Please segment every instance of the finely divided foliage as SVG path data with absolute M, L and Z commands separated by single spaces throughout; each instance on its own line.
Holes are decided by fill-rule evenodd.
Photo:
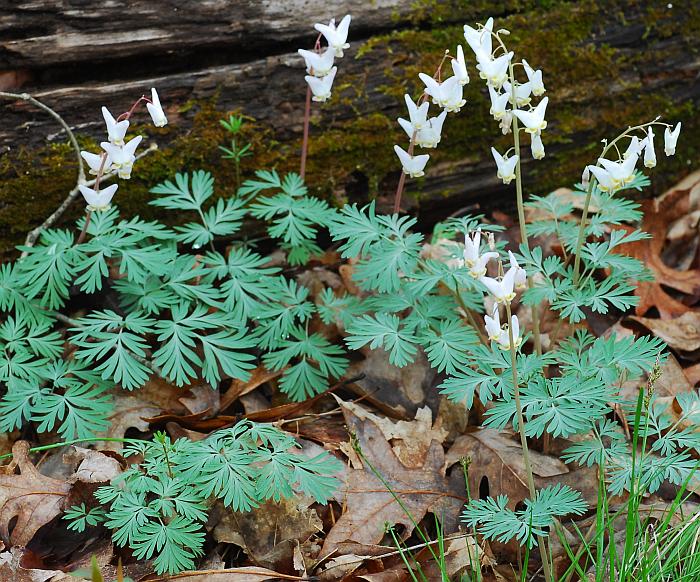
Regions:
M 635 416 L 635 406 L 620 396 L 622 382 L 637 382 L 664 359 L 664 344 L 656 338 L 612 335 L 598 338 L 580 329 L 566 338 L 553 331 L 544 347 L 536 325 L 543 305 L 561 322 L 580 323 L 589 313 L 623 312 L 636 304 L 635 285 L 650 276 L 639 260 L 625 255 L 620 246 L 648 236 L 630 226 L 641 219 L 640 207 L 619 192 L 646 187 L 648 179 L 634 167 L 643 152 L 647 168 L 652 165 L 653 123 L 629 129 L 605 147 L 597 165 L 589 167 L 570 195 L 533 196 L 527 204 L 537 218 L 525 223 L 519 155 L 519 132 L 530 133 L 533 158 L 543 158 L 546 97 L 535 107 L 529 101 L 545 92 L 541 73 L 522 63 L 529 82 L 517 83 L 508 67 L 512 58 L 490 20 L 477 30 L 465 26 L 465 37 L 488 84 L 494 118 L 515 138 L 515 155 L 495 156 L 499 176 L 506 184 L 515 178 L 523 242 L 514 254 L 493 237 L 502 228 L 482 223 L 482 216 L 452 218 L 435 226 L 430 240 L 416 230 L 415 217 L 378 213 L 375 202 L 335 207 L 309 194 L 301 174 L 259 171 L 228 198 L 218 198 L 213 177 L 207 172 L 180 173 L 153 188 L 151 204 L 174 214 L 165 223 L 122 217 L 117 206 L 109 206 L 115 191 L 98 188 L 108 167 L 127 180 L 136 157 L 124 138 L 131 112 L 115 119 L 104 109 L 110 140 L 102 154 L 83 155 L 97 177 L 93 189 L 84 192 L 89 211 L 74 229 L 44 229 L 36 244 L 19 247 L 23 258 L 0 267 L 0 430 L 11 431 L 31 423 L 37 432 L 54 432 L 66 439 L 97 436 L 108 427 L 112 395 L 117 389 L 138 390 L 154 375 L 183 388 L 199 381 L 217 391 L 224 380 L 247 381 L 258 365 L 279 373 L 278 389 L 294 402 L 314 397 L 342 378 L 349 365 L 348 351 L 382 350 L 392 365 L 405 368 L 422 356 L 442 375 L 440 390 L 449 398 L 470 407 L 478 400 L 485 408 L 485 426 L 518 430 L 526 459 L 528 437 L 576 437 L 563 456 L 564 462 L 598 466 L 612 493 L 641 487 L 653 493 L 665 481 L 681 484 L 693 471 L 700 438 L 684 424 L 699 421 L 700 399 L 693 393 L 678 399 L 682 420 L 673 419 L 668 405 L 648 393 L 642 415 L 644 441 L 651 444 L 640 460 L 614 418 Z M 322 503 L 332 498 L 339 464 L 328 453 L 309 458 L 297 450 L 294 438 L 276 428 L 244 421 L 196 442 L 159 435 L 127 446 L 126 455 L 135 461 L 119 478 L 96 492 L 100 507 L 75 506 L 64 515 L 76 531 L 103 522 L 117 545 L 130 547 L 138 559 L 152 559 L 159 574 L 191 569 L 203 552 L 208 504 L 212 498 L 237 512 L 301 492 Z M 586 510 L 579 493 L 560 484 L 536 491 L 531 478 L 530 495 L 518 509 L 505 495 L 471 502 L 464 513 L 465 522 L 486 538 L 539 546 L 555 521 Z M 463 104 L 462 87 L 469 79 L 461 48 L 452 66 L 455 76 L 441 83 L 422 74 L 427 90 L 417 105 L 408 96 L 410 149 L 438 145 L 444 115 L 427 119 L 428 96 L 445 111 L 456 113 Z M 334 74 L 331 58 L 343 56 L 349 19 L 319 27 L 334 54 L 303 52 L 308 68 L 309 99 L 327 99 Z M 350 266 L 349 293 L 321 284 L 307 286 L 301 272 L 320 254 L 325 234 Z M 421 175 L 428 158 L 399 150 L 405 175 Z M 269 241 L 251 240 L 249 225 L 262 224 L 286 257 L 268 256 Z M 617 162 L 605 159 L 612 145 L 638 131 L 644 133 Z M 547 257 L 527 236 L 550 237 L 562 250 Z M 167 122 L 154 89 L 148 108 L 157 126 Z M 532 325 L 521 330 L 513 301 L 518 293 Z M 242 122 L 229 121 L 226 129 L 236 134 Z M 665 148 L 675 151 L 676 132 Z M 395 197 L 398 211 L 404 176 Z

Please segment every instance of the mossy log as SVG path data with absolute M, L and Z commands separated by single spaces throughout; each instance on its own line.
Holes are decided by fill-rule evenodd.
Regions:
M 669 2 L 652 0 L 508 0 L 497 3 L 484 0 L 348 0 L 329 3 L 318 0 L 251 0 L 190 2 L 157 0 L 95 5 L 76 1 L 55 4 L 17 1 L 0 19 L 4 34 L 0 43 L 0 88 L 28 92 L 57 110 L 76 130 L 84 147 L 96 150 L 104 132 L 99 109 L 102 104 L 119 113 L 152 86 L 157 86 L 171 123 L 167 128 L 153 129 L 142 116 L 133 128 L 161 148 L 138 164 L 131 181 L 120 186 L 118 203 L 125 211 L 150 216 L 148 188 L 177 171 L 204 168 L 214 172 L 222 196 L 235 188 L 233 166 L 220 158 L 218 147 L 226 139 L 217 119 L 238 111 L 249 117 L 246 133 L 255 155 L 245 160 L 244 173 L 273 166 L 284 172 L 298 168 L 305 88 L 303 66 L 295 48 L 314 45 L 313 22 L 352 12 L 351 49 L 340 63 L 333 99 L 313 111 L 308 179 L 314 193 L 336 200 L 364 201 L 375 197 L 388 206 L 398 178 L 398 165 L 391 147 L 407 140 L 394 120 L 403 113 L 403 92 L 419 95 L 418 71 L 433 71 L 445 50 L 463 42 L 462 24 L 496 16 L 498 27 L 510 29 L 509 46 L 544 72 L 550 102 L 545 140 L 548 156 L 541 162 L 531 161 L 527 139 L 523 149 L 527 192 L 542 193 L 577 180 L 584 165 L 595 159 L 600 139 L 613 137 L 625 127 L 660 115 L 669 120 L 683 119 L 684 129 L 676 158 L 661 162 L 653 178 L 660 189 L 697 164 L 700 145 L 700 122 L 695 114 L 700 98 L 699 68 L 700 6 L 695 0 Z M 0 128 L 0 249 L 8 250 L 61 201 L 75 181 L 75 165 L 64 135 L 51 119 L 23 102 L 3 104 Z M 433 153 L 425 178 L 410 182 L 406 204 L 431 218 L 464 207 L 511 206 L 514 188 L 498 183 L 489 150 L 491 145 L 506 149 L 508 140 L 489 117 L 487 94 L 471 66 L 472 81 L 464 92 L 468 103 L 458 115 L 449 115 L 440 147 Z

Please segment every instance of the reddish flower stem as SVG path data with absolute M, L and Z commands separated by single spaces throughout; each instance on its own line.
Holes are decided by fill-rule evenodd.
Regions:
M 130 119 L 131 115 L 132 115 L 136 108 L 141 102 L 152 103 L 152 101 L 143 94 L 139 99 L 135 101 L 131 108 L 126 112 L 123 113 L 116 118 L 117 123 L 118 122 L 126 119 Z
M 305 177 L 307 156 L 308 154 L 309 130 L 310 122 L 312 94 L 310 86 L 307 83 L 307 88 L 304 114 L 302 147 L 300 165 L 300 176 L 303 180 Z M 319 54 L 321 46 L 320 42 L 323 34 L 319 34 L 314 45 L 314 50 Z M 313 68 L 308 72 L 313 75 Z

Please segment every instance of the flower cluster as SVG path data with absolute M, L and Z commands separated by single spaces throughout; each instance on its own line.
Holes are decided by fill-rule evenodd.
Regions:
M 345 49 L 351 46 L 347 42 L 348 31 L 351 20 L 351 15 L 347 14 L 342 19 L 336 28 L 335 19 L 331 19 L 328 25 L 318 23 L 313 27 L 320 33 L 314 51 L 302 49 L 297 50 L 305 61 L 307 74 L 305 78 L 313 96 L 313 100 L 319 102 L 325 102 L 330 96 L 337 69 L 334 63 L 335 58 L 343 58 Z M 323 35 L 329 46 L 321 52 L 320 39 Z
M 520 266 L 512 252 L 508 252 L 510 265 L 508 271 L 503 273 L 503 265 L 499 260 L 499 272 L 503 274 L 499 278 L 486 277 L 487 267 L 490 260 L 499 258 L 499 254 L 493 250 L 481 253 L 481 231 L 477 230 L 474 234 L 465 236 L 465 246 L 463 254 L 464 264 L 469 270 L 469 274 L 483 284 L 492 296 L 494 303 L 491 315 L 485 315 L 485 324 L 489 340 L 494 341 L 503 349 L 510 349 L 511 345 L 509 328 L 508 324 L 502 326 L 500 322 L 499 305 L 509 305 L 514 298 L 516 290 L 524 289 L 527 285 L 527 275 L 525 270 Z M 519 347 L 522 341 L 518 317 L 512 314 L 510 324 L 514 347 Z M 495 247 L 491 239 L 491 247 Z
M 636 167 L 640 157 L 643 157 L 644 167 L 653 168 L 656 164 L 656 155 L 654 141 L 655 135 L 652 126 L 660 122 L 653 122 L 646 127 L 645 136 L 641 139 L 635 135 L 628 135 L 630 142 L 623 154 L 617 149 L 619 155 L 618 160 L 614 161 L 600 157 L 597 165 L 590 165 L 585 168 L 582 178 L 584 185 L 588 186 L 591 174 L 595 177 L 599 189 L 604 192 L 614 192 L 629 184 L 634 180 Z M 672 130 L 670 125 L 666 125 L 664 135 L 664 151 L 667 156 L 675 155 L 676 146 L 681 128 L 681 122 L 679 122 Z
M 448 112 L 458 112 L 465 103 L 463 96 L 463 88 L 469 81 L 469 76 L 467 70 L 462 47 L 457 46 L 457 57 L 451 57 L 453 75 L 441 82 L 441 75 L 442 63 L 434 77 L 420 72 L 419 77 L 425 86 L 424 92 L 416 103 L 408 94 L 404 96 L 408 111 L 409 119 L 398 118 L 398 123 L 404 130 L 409 138 L 408 152 L 398 145 L 393 147 L 402 165 L 404 174 L 414 178 L 424 175 L 424 169 L 429 159 L 429 154 L 413 155 L 414 147 L 418 146 L 424 148 L 436 148 L 441 140 L 441 134 L 443 125 Z M 428 99 L 432 99 L 432 103 L 443 109 L 437 116 L 428 117 L 429 104 Z
M 542 159 L 545 155 L 541 133 L 547 126 L 545 115 L 549 98 L 545 97 L 535 106 L 532 102 L 533 97 L 541 97 L 546 91 L 542 78 L 542 71 L 533 69 L 527 61 L 523 60 L 519 63 L 513 63 L 514 53 L 507 50 L 500 37 L 509 33 L 503 29 L 493 33 L 494 18 L 489 18 L 485 25 L 474 28 L 468 25 L 464 26 L 465 40 L 475 54 L 480 77 L 486 81 L 491 102 L 490 113 L 499 124 L 504 135 L 512 131 L 515 118 L 523 124 L 525 132 L 531 135 L 531 150 L 533 158 Z M 493 146 L 491 151 L 497 166 L 498 176 L 505 184 L 509 184 L 515 177 L 515 171 L 519 158 L 519 153 L 501 155 Z M 514 66 L 522 66 L 527 77 L 527 81 L 523 83 L 518 82 L 514 75 Z M 494 38 L 498 44 L 494 49 Z
M 116 183 L 100 190 L 100 179 L 107 173 L 115 171 L 120 179 L 130 179 L 135 158 L 136 149 L 142 140 L 142 136 L 135 136 L 126 143 L 125 138 L 129 125 L 129 119 L 136 107 L 141 101 L 145 101 L 147 109 L 155 126 L 160 127 L 167 125 L 167 119 L 161 105 L 156 89 L 152 87 L 150 100 L 143 95 L 130 110 L 115 118 L 106 107 L 102 106 L 102 113 L 106 124 L 108 140 L 100 144 L 103 151 L 99 153 L 81 151 L 81 155 L 87 164 L 91 174 L 96 176 L 93 189 L 82 183 L 78 187 L 88 205 L 88 211 L 105 210 L 109 205 L 118 187 Z

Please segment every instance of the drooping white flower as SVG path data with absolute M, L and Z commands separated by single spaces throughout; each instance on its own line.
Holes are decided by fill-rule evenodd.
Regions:
M 159 97 L 155 88 L 151 88 L 151 103 L 146 103 L 146 106 L 154 124 L 157 127 L 164 127 L 167 123 L 167 119 L 160 102 Z
M 654 135 L 653 128 L 649 126 L 647 136 L 644 140 L 644 164 L 647 168 L 651 168 L 655 167 L 657 162 L 656 157 L 654 143 Z
M 499 315 L 498 305 L 494 305 L 494 308 L 491 316 L 487 315 L 484 316 L 485 326 L 488 336 L 489 341 L 498 341 L 502 332 Z
M 103 106 L 102 108 L 102 112 L 107 128 L 109 141 L 115 145 L 124 145 L 124 137 L 129 126 L 129 122 L 127 119 L 117 122 L 107 108 Z
M 85 185 L 80 184 L 78 187 L 88 206 L 88 210 L 94 211 L 98 211 L 107 209 L 118 187 L 117 183 L 100 190 L 95 190 Z
M 492 34 L 494 22 L 493 18 L 489 18 L 483 28 L 475 29 L 468 25 L 464 25 L 464 36 L 466 41 L 475 54 L 478 60 L 486 60 L 491 59 L 492 51 Z
M 304 59 L 307 73 L 310 75 L 317 77 L 323 77 L 327 75 L 333 67 L 335 56 L 335 50 L 329 47 L 323 53 L 302 49 L 298 49 L 298 53 Z
M 521 345 L 522 341 L 518 319 L 516 315 L 511 315 L 510 329 L 512 330 L 513 346 L 516 350 Z M 497 340 L 496 340 L 500 348 L 506 350 L 511 349 L 511 345 L 509 327 L 506 325 L 500 332 Z
M 514 54 L 512 51 L 508 53 L 500 56 L 495 59 L 491 60 L 480 59 L 477 68 L 480 72 L 480 77 L 499 90 L 508 78 L 508 70 L 510 62 Z
M 490 260 L 498 258 L 498 253 L 490 251 L 479 256 L 472 266 L 470 267 L 469 272 L 470 276 L 475 279 L 479 279 L 485 275 L 487 271 L 487 266 Z
M 466 85 L 469 81 L 469 77 L 465 61 L 463 50 L 461 45 L 457 45 L 457 57 L 452 59 L 451 63 L 454 75 L 458 80 L 461 85 Z
M 324 36 L 329 45 L 335 52 L 335 56 L 340 57 L 344 56 L 343 51 L 351 46 L 347 42 L 347 38 L 352 15 L 348 14 L 342 18 L 342 19 L 336 28 L 335 24 L 335 20 L 331 19 L 328 25 L 316 23 L 313 27 Z
M 671 131 L 669 127 L 666 127 L 664 135 L 664 149 L 666 156 L 671 156 L 675 154 L 676 147 L 681 128 L 681 122 L 678 122 L 675 128 Z
M 481 234 L 481 229 L 477 229 L 473 235 L 465 235 L 465 247 L 463 253 L 464 262 L 467 267 L 472 267 L 476 262 L 480 254 Z
M 591 165 L 587 167 L 596 179 L 598 184 L 598 188 L 603 192 L 611 192 L 616 189 L 616 185 L 614 180 L 607 170 L 597 166 Z
M 501 120 L 499 126 L 504 136 L 508 134 L 512 132 L 512 128 L 513 116 L 512 111 L 507 110 L 505 114 Z
M 623 155 L 623 159 L 628 159 L 630 156 L 635 155 L 639 156 L 642 152 L 644 144 L 637 136 L 633 136 L 631 139 L 627 149 L 626 150 Z
M 456 76 L 452 76 L 441 83 L 424 73 L 420 73 L 419 77 L 424 83 L 426 87 L 425 92 L 432 97 L 433 103 L 438 105 L 450 112 L 458 112 L 466 102 L 463 98 L 463 88 Z
M 586 166 L 582 172 L 581 183 L 584 189 L 587 189 L 589 185 L 590 181 L 590 174 L 591 174 L 590 170 L 588 166 Z
M 142 136 L 136 136 L 123 146 L 116 146 L 108 142 L 102 142 L 101 146 L 108 153 L 113 168 L 118 170 L 119 177 L 125 179 L 129 179 L 135 159 L 135 153 L 136 149 L 142 140 Z
M 547 121 L 544 119 L 548 102 L 548 97 L 544 97 L 537 106 L 537 107 L 530 111 L 514 110 L 514 113 L 525 126 L 525 131 L 532 134 L 538 133 L 547 127 Z
M 598 161 L 609 174 L 616 189 L 632 182 L 634 178 L 636 164 L 638 160 L 638 154 L 632 154 L 621 162 L 615 162 L 601 158 Z
M 530 103 L 531 99 L 531 85 L 529 81 L 527 83 L 521 84 L 517 84 L 515 88 L 515 99 L 517 107 L 522 107 Z M 513 91 L 510 83 L 506 81 L 503 84 L 503 88 L 512 100 Z
M 540 96 L 544 94 L 546 90 L 543 83 L 541 70 L 534 70 L 523 58 L 522 63 L 531 86 L 532 94 L 535 96 Z
M 312 100 L 318 102 L 325 102 L 331 95 L 331 91 L 334 79 L 338 68 L 334 66 L 325 77 L 319 78 L 314 76 L 306 75 L 305 79 L 310 88 L 313 95 Z
M 447 110 L 443 110 L 439 115 L 428 120 L 428 124 L 417 132 L 415 140 L 416 145 L 426 148 L 435 148 L 441 140 L 441 133 L 444 122 L 447 115 Z
M 87 151 L 81 151 L 80 153 L 82 158 L 83 158 L 90 168 L 89 173 L 93 175 L 97 175 L 101 169 L 103 173 L 109 172 L 111 167 L 111 162 L 109 155 L 105 154 L 106 158 L 103 164 L 103 156 L 99 154 L 95 154 Z
M 491 294 L 498 303 L 510 303 L 515 296 L 514 286 L 517 270 L 511 267 L 500 280 L 484 276 L 479 279 L 487 288 Z
M 523 289 L 527 287 L 527 274 L 524 268 L 520 267 L 514 254 L 510 251 L 508 251 L 509 256 L 509 260 L 511 268 L 515 270 L 515 276 L 514 283 L 516 289 Z
M 506 108 L 509 101 L 509 93 L 498 93 L 490 84 L 488 87 L 491 103 L 490 113 L 494 118 L 496 120 L 502 120 L 506 114 Z
M 539 160 L 545 158 L 545 151 L 543 143 L 541 137 L 541 132 L 538 132 L 531 135 L 531 153 L 534 159 Z
M 497 177 L 502 180 L 504 184 L 509 184 L 515 177 L 515 168 L 519 159 L 519 155 L 513 155 L 508 158 L 504 158 L 493 146 L 491 149 L 492 154 L 497 165 Z
M 404 98 L 407 106 L 410 122 L 414 130 L 421 130 L 427 123 L 427 117 L 429 106 L 428 101 L 425 101 L 419 106 L 414 102 L 408 94 L 405 94 Z
M 429 154 L 425 154 L 414 156 L 410 155 L 398 145 L 394 145 L 394 149 L 402 165 L 403 172 L 413 178 L 419 177 L 424 175 L 424 169 L 429 159 Z

